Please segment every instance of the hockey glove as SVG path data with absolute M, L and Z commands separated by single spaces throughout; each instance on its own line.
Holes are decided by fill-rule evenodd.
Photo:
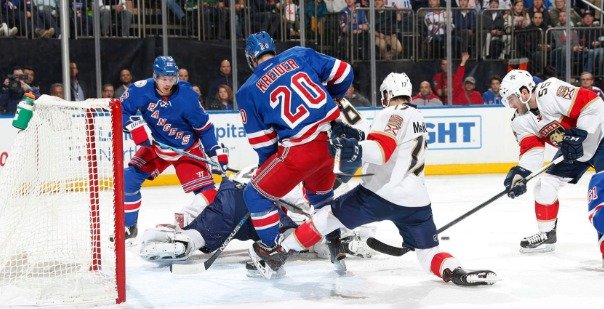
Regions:
M 145 146 L 151 146 L 153 140 L 151 135 L 150 130 L 147 126 L 145 121 L 140 117 L 136 116 L 132 116 L 128 122 L 125 127 L 131 134 L 133 140 L 136 145 Z
M 504 181 L 504 185 L 508 193 L 507 192 L 508 197 L 513 198 L 517 197 L 527 192 L 526 182 L 525 178 L 531 174 L 531 171 L 519 166 L 513 166 L 509 171 Z
M 228 166 L 229 158 L 229 152 L 228 148 L 223 145 L 225 144 L 221 144 L 220 147 L 215 147 L 215 151 L 211 151 L 207 154 L 211 156 L 211 160 L 219 165 L 219 168 L 213 167 L 212 170 L 213 173 L 221 174 L 225 172 L 226 172 Z
M 341 149 L 340 160 L 340 169 L 343 171 L 356 171 L 362 164 L 362 147 L 358 143 L 358 141 L 352 138 L 332 138 L 330 141 L 330 153 L 334 156 L 337 149 Z
M 353 138 L 359 141 L 365 140 L 365 133 L 361 130 L 359 130 L 341 121 L 331 121 L 331 129 L 332 137 L 338 137 Z
M 563 139 L 559 144 L 560 150 L 563 156 L 565 161 L 571 162 L 577 160 L 584 155 L 582 142 L 586 139 L 588 133 L 584 130 L 576 128 L 566 130 Z

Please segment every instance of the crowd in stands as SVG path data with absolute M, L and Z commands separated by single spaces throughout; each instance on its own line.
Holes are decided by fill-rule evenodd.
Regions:
M 3 82 L 0 89 L 0 114 L 14 115 L 18 104 L 25 92 L 32 92 L 36 98 L 46 94 L 64 99 L 64 88 L 62 83 L 54 83 L 49 87 L 48 92 L 42 92 L 35 80 L 35 72 L 32 66 L 25 66 L 21 67 L 14 67 L 10 73 L 5 75 L 1 74 Z M 223 59 L 215 77 L 207 88 L 207 96 L 203 96 L 200 86 L 191 81 L 188 70 L 184 68 L 179 69 L 179 80 L 189 82 L 193 88 L 199 95 L 199 99 L 205 109 L 210 110 L 234 110 L 234 96 L 232 88 L 231 64 L 229 60 Z M 120 98 L 132 83 L 134 79 L 129 69 L 124 68 L 119 71 L 119 84 L 103 83 L 101 90 L 101 98 Z M 70 71 L 71 101 L 79 101 L 96 97 L 78 79 L 79 72 L 77 63 L 71 62 L 69 67 Z M 367 101 L 366 106 L 370 106 Z

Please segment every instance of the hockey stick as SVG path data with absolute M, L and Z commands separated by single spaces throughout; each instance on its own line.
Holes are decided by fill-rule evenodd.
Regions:
M 333 172 L 336 176 L 349 177 L 360 177 L 371 176 L 375 175 L 373 173 L 361 174 L 351 174 L 343 172 L 340 168 L 341 156 L 341 150 L 342 149 L 338 148 L 335 151 Z
M 211 266 L 224 250 L 240 229 L 246 221 L 250 218 L 250 214 L 248 212 L 239 222 L 220 247 L 213 253 L 211 257 L 204 261 L 202 266 L 196 263 L 192 263 L 184 264 L 173 263 L 170 267 L 170 271 L 175 274 L 192 274 L 201 272 L 209 269 Z
M 154 140 L 153 143 L 161 147 L 162 148 L 171 150 L 181 155 L 187 156 L 188 157 L 208 164 L 215 167 L 220 167 L 220 165 L 213 161 L 212 160 L 201 157 L 188 152 L 162 143 L 158 141 Z M 227 167 L 227 171 L 235 172 L 236 173 L 240 171 L 235 169 L 234 169 Z
M 391 246 L 382 242 L 375 238 L 371 237 L 366 240 L 368 246 L 374 250 L 386 254 L 396 256 L 401 256 L 415 249 L 408 247 L 399 247 Z M 500 198 L 508 193 L 507 189 L 504 190 L 457 218 L 437 230 L 437 235 L 471 215 Z M 559 163 L 564 159 L 560 156 L 536 172 L 532 174 L 522 181 L 526 184 L 530 180 L 541 174 L 551 167 Z

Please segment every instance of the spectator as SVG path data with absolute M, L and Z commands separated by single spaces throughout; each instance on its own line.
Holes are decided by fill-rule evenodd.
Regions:
M 226 39 L 226 28 L 229 21 L 228 13 L 229 13 L 225 6 L 225 0 L 202 0 L 203 24 L 204 39 L 215 39 L 222 40 Z
M 262 30 L 267 32 L 272 37 L 277 37 L 279 32 L 280 22 L 280 15 L 276 12 L 280 10 L 281 4 L 275 0 L 250 0 L 250 9 L 252 29 L 251 33 L 254 33 Z
M 326 4 L 323 0 L 310 0 L 306 2 L 305 13 L 306 11 L 306 28 L 310 33 L 313 36 L 320 34 L 323 26 L 324 21 L 324 17 L 328 12 Z
M 441 71 L 437 72 L 432 79 L 432 84 L 433 88 L 436 93 L 436 95 L 440 97 L 442 102 L 446 105 L 448 103 L 447 96 L 448 91 L 447 90 L 447 64 L 448 64 L 446 59 L 440 59 L 440 67 Z
M 6 77 L 2 84 L 2 88 L 0 92 L 0 114 L 5 114 L 14 115 L 17 109 L 18 102 L 20 101 L 24 93 L 30 91 L 30 87 L 26 83 L 27 76 L 25 76 L 21 67 L 14 67 L 12 71 L 12 75 Z
M 594 82 L 594 78 L 592 73 L 588 72 L 583 72 L 580 76 L 580 81 L 581 87 L 592 91 L 597 94 L 600 98 L 604 99 L 604 92 L 599 88 L 595 86 L 593 86 Z
M 604 29 L 595 25 L 594 22 L 594 15 L 593 11 L 587 10 L 583 12 L 581 27 L 585 27 L 590 29 L 581 29 L 580 32 L 579 44 L 584 46 L 584 50 L 587 54 L 586 60 L 584 64 L 583 70 L 588 72 L 604 74 L 604 48 L 600 39 L 604 34 Z M 598 63 L 597 67 L 593 65 Z
M 543 68 L 542 59 L 544 53 L 547 49 L 547 45 L 542 44 L 542 37 L 545 33 L 546 29 L 546 25 L 544 24 L 543 13 L 539 12 L 534 12 L 531 20 L 531 24 L 520 33 L 516 33 L 518 45 L 518 56 L 530 59 L 529 64 L 529 72 L 541 72 Z
M 511 34 L 513 33 L 513 30 L 520 30 L 525 28 L 529 26 L 531 21 L 530 22 L 530 17 L 528 13 L 525 9 L 523 0 L 515 0 L 512 8 L 510 12 L 505 19 L 506 25 L 505 23 L 506 33 Z
M 554 0 L 554 7 L 549 10 L 549 14 L 551 18 L 551 22 L 552 26 L 556 26 L 560 24 L 560 12 L 565 12 L 566 4 L 565 0 Z M 570 17 L 571 21 L 570 23 L 571 27 L 578 24 L 580 22 L 581 18 L 575 10 L 571 8 L 571 13 Z M 567 13 L 565 23 L 568 21 L 568 15 Z
M 552 23 L 550 15 L 548 10 L 545 6 L 544 4 L 544 0 L 533 0 L 532 2 L 532 6 L 529 7 L 528 12 L 531 19 L 533 18 L 534 13 L 538 12 L 543 14 L 542 15 L 543 19 L 543 23 L 547 29 L 552 26 Z M 525 7 L 526 5 L 526 0 L 525 2 Z
M 102 98 L 113 98 L 115 97 L 114 88 L 112 84 L 107 83 L 102 86 Z
M 179 81 L 180 80 L 189 82 L 189 73 L 187 69 L 185 68 L 180 68 L 178 72 Z
M 78 77 L 79 71 L 76 63 L 71 61 L 70 65 L 70 69 L 71 91 L 71 100 L 76 101 L 82 101 L 86 99 L 85 91 L 78 79 Z
M 340 41 L 342 47 L 346 47 L 347 50 L 351 49 L 347 44 L 351 42 L 353 49 L 352 59 L 357 60 L 363 60 L 368 59 L 368 32 L 369 28 L 368 19 L 364 10 L 357 10 L 355 0 L 346 0 L 347 7 L 342 10 L 339 15 L 339 21 L 340 29 L 344 42 Z
M 64 99 L 64 89 L 63 84 L 59 83 L 55 83 L 50 86 L 50 93 L 48 93 L 52 96 L 59 97 L 59 98 Z
M 21 1 L 17 0 L 2 0 L 5 1 L 10 1 L 17 6 L 6 5 L 10 8 L 2 13 L 7 15 L 9 14 L 14 16 L 18 15 L 20 20 L 18 25 L 30 24 L 34 26 L 34 32 L 35 36 L 42 38 L 49 38 L 54 36 L 55 32 L 55 28 L 47 28 L 49 29 L 40 28 L 40 26 L 44 26 L 44 23 L 37 11 L 33 9 L 34 3 L 30 0 Z M 20 35 L 24 37 L 27 33 L 25 27 L 21 27 L 20 30 L 21 31 Z
M 501 81 L 502 81 L 501 77 L 497 75 L 493 75 L 490 79 L 490 89 L 489 89 L 483 93 L 482 97 L 485 105 L 492 105 L 501 104 L 501 96 L 499 92 L 500 90 Z
M 462 59 L 460 64 L 456 72 L 453 77 L 453 98 L 452 105 L 484 104 L 480 92 L 476 91 L 475 88 L 476 81 L 474 77 L 470 76 L 466 77 L 462 82 L 463 77 L 465 74 L 465 64 L 469 58 L 469 54 L 465 51 L 462 55 Z
M 592 4 L 597 8 L 603 9 L 602 2 L 602 0 L 583 0 L 581 1 L 575 1 L 575 7 L 573 8 L 579 12 L 582 17 L 586 11 L 590 11 L 595 12 L 594 18 L 599 21 L 603 21 L 601 19 L 601 12 L 598 10 L 594 11 L 594 9 L 589 6 L 588 3 Z
M 457 37 L 460 38 L 461 50 L 468 53 L 472 54 L 476 53 L 475 48 L 476 43 L 475 40 L 476 23 L 476 19 L 475 10 L 469 7 L 469 0 L 459 0 L 459 5 L 460 9 L 453 11 L 453 16 L 454 32 Z
M 231 73 L 232 75 L 231 64 L 228 59 L 223 59 L 220 63 L 219 74 L 212 80 L 208 89 L 207 96 L 208 96 L 206 100 L 208 102 L 212 101 L 216 95 L 217 91 L 219 85 L 228 85 L 232 90 L 232 78 Z
M 198 94 L 198 98 L 200 103 L 204 109 L 208 109 L 208 106 L 207 108 L 206 104 L 203 99 L 201 90 L 200 89 L 199 85 L 195 84 L 193 84 L 192 87 L 194 91 Z
M 24 66 L 26 67 L 23 67 L 23 75 L 27 78 L 23 81 L 30 87 L 28 91 L 30 91 L 34 94 L 36 98 L 39 98 L 41 94 L 40 89 L 40 88 L 35 81 L 35 73 L 32 67 L 28 66 Z
M 210 103 L 208 109 L 213 110 L 234 110 L 233 99 L 233 93 L 231 88 L 227 85 L 219 85 L 217 93 L 214 99 Z
M 284 14 L 284 18 L 288 32 L 290 38 L 299 36 L 298 30 L 299 30 L 298 6 L 291 0 L 285 0 Z
M 40 19 L 39 20 L 43 28 L 36 30 L 36 34 L 40 37 L 46 38 L 47 37 L 53 37 L 55 33 L 60 36 L 61 30 L 58 25 L 59 15 L 60 10 L 58 4 L 57 0 L 32 0 L 37 8 L 37 13 Z M 50 29 L 45 31 L 41 29 L 46 29 L 46 25 Z
M 582 59 L 584 47 L 580 46 L 577 31 L 573 29 L 570 30 L 570 35 L 566 34 L 566 29 L 556 29 L 551 31 L 552 38 L 554 46 L 549 60 L 556 70 L 559 77 L 565 75 L 566 63 L 566 41 L 569 36 L 571 42 L 570 42 L 572 54 L 571 55 L 571 59 Z M 565 11 L 560 11 L 558 16 L 559 22 L 558 27 L 565 27 L 567 22 L 567 15 Z
M 440 0 L 429 0 L 430 9 L 424 17 L 424 23 L 427 29 L 427 33 L 426 42 L 429 48 L 429 58 L 441 58 L 445 57 L 446 37 L 447 12 L 440 7 Z M 461 47 L 458 43 L 454 41 L 455 37 L 452 37 L 453 47 Z M 459 56 L 459 51 L 454 49 L 453 57 Z
M 112 28 L 112 20 L 120 21 L 121 32 L 120 35 L 124 37 L 130 35 L 130 30 L 133 17 L 134 7 L 133 9 L 132 1 L 128 0 L 97 0 L 100 9 L 101 29 L 101 34 L 104 36 L 110 36 L 112 33 L 111 26 Z
M 506 51 L 510 49 L 505 47 L 509 44 L 509 36 L 505 34 L 505 24 L 503 14 L 499 9 L 499 0 L 489 0 L 489 9 L 483 11 L 482 17 L 483 23 L 483 29 L 485 32 L 485 40 L 486 44 L 484 45 L 483 56 L 484 59 L 503 59 Z
M 382 59 L 389 60 L 398 58 L 398 55 L 402 53 L 403 48 L 397 36 L 397 27 L 402 18 L 400 14 L 394 10 L 384 10 L 384 0 L 375 0 L 375 27 L 376 29 L 375 34 L 376 40 L 375 38 L 376 45 L 379 49 L 380 56 Z
M 131 84 L 133 79 L 130 69 L 124 68 L 120 70 L 120 77 L 121 85 L 117 88 L 115 92 L 115 97 L 119 99 L 128 88 Z
M 422 81 L 420 84 L 420 89 L 418 94 L 412 98 L 411 104 L 418 106 L 442 106 L 443 104 L 439 97 L 432 92 L 431 86 L 428 81 Z
M 499 9 L 511 9 L 512 7 L 512 5 L 511 0 L 499 0 L 499 1 L 498 5 Z M 482 7 L 485 8 L 485 9 L 490 7 L 490 1 L 492 0 L 483 0 Z
M 0 37 L 5 36 L 9 37 L 13 37 L 17 35 L 19 31 L 17 25 L 21 25 L 25 19 L 24 14 L 19 8 L 19 0 L 1 0 L 0 13 Z
M 93 31 L 92 26 L 92 16 L 87 14 L 89 9 L 88 5 L 90 5 L 89 1 L 83 0 L 70 0 L 68 2 L 70 7 L 69 14 L 72 21 L 73 26 L 75 33 L 71 33 L 80 36 L 88 36 L 92 35 Z
M 344 97 L 355 107 L 371 107 L 371 104 L 368 99 L 361 94 L 356 91 L 356 88 L 358 88 L 358 84 L 356 84 L 352 83 L 346 92 Z
M 547 10 L 551 9 L 553 6 L 553 0 L 544 0 L 546 1 L 542 1 L 542 6 Z M 533 0 L 524 0 L 524 6 L 528 8 L 535 6 L 535 1 Z M 532 15 L 531 16 L 532 18 Z

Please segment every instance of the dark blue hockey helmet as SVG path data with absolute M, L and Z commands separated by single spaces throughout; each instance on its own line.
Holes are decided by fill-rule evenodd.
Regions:
M 273 40 L 267 32 L 261 31 L 248 36 L 245 49 L 246 59 L 250 68 L 254 71 L 253 61 L 257 60 L 261 56 L 265 54 L 270 53 L 276 54 L 276 48 L 275 44 Z
M 153 70 L 154 78 L 161 76 L 178 76 L 179 69 L 174 60 L 171 56 L 158 56 L 155 60 L 153 66 Z

